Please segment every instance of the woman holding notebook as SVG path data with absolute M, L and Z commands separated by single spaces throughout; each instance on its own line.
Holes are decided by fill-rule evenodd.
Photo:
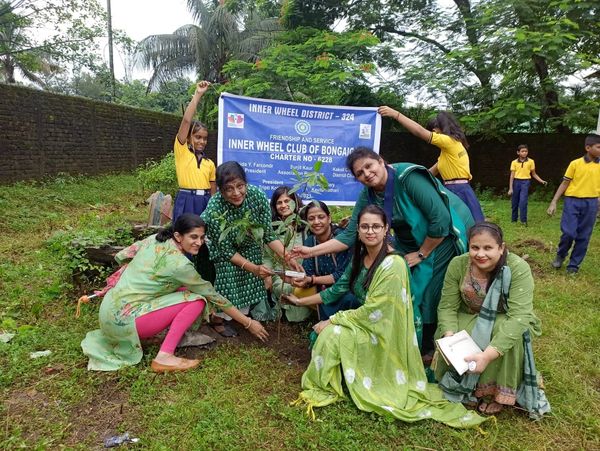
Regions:
M 461 377 L 456 371 L 450 370 L 441 355 L 436 355 L 433 366 L 440 386 L 448 399 L 469 404 L 477 404 L 480 411 L 489 414 L 499 413 L 505 406 L 511 406 L 517 403 L 530 412 L 531 416 L 540 415 L 550 409 L 542 390 L 538 390 L 537 377 L 531 349 L 531 336 L 539 336 L 541 332 L 540 322 L 533 312 L 533 295 L 534 283 L 529 265 L 520 257 L 507 251 L 501 228 L 494 223 L 482 222 L 472 227 L 468 232 L 469 246 L 468 253 L 455 257 L 448 266 L 438 310 L 438 326 L 436 338 L 447 337 L 464 330 L 469 333 L 482 351 L 464 358 L 470 363 L 470 370 Z

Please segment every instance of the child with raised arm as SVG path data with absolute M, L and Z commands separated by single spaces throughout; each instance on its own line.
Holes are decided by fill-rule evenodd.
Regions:
M 577 273 L 586 253 L 598 212 L 600 199 L 600 135 L 590 133 L 585 140 L 585 148 L 586 154 L 581 158 L 571 161 L 559 186 L 547 210 L 548 215 L 553 215 L 556 210 L 557 202 L 564 193 L 565 197 L 561 222 L 561 234 L 556 257 L 552 263 L 553 268 L 560 269 L 572 246 L 573 246 L 567 268 L 569 275 Z
M 531 178 L 533 178 L 543 185 L 547 185 L 547 182 L 541 179 L 536 173 L 534 160 L 528 157 L 528 145 L 522 144 L 517 147 L 517 156 L 519 157 L 511 162 L 508 195 L 512 195 L 511 199 L 512 205 L 512 222 L 517 222 L 519 211 L 522 224 L 527 225 L 528 194 Z
M 456 120 L 450 113 L 442 111 L 435 118 L 429 121 L 426 128 L 389 106 L 382 106 L 377 110 L 382 117 L 390 117 L 396 120 L 412 134 L 423 140 L 440 148 L 441 152 L 437 162 L 428 170 L 435 176 L 440 174 L 447 189 L 456 194 L 468 207 L 475 221 L 479 222 L 484 220 L 484 216 L 478 200 L 470 184 L 472 178 L 467 150 L 469 146 L 465 134 Z
M 199 215 L 204 211 L 212 194 L 216 193 L 216 170 L 214 162 L 205 156 L 204 152 L 208 137 L 208 129 L 203 123 L 193 120 L 199 101 L 211 85 L 208 81 L 201 81 L 197 83 L 195 92 L 184 113 L 174 144 L 175 165 L 179 190 L 176 197 L 173 214 L 173 223 L 182 213 L 192 213 Z

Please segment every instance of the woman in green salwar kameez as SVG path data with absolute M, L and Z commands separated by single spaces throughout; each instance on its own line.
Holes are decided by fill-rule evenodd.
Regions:
M 437 385 L 428 383 L 420 355 L 413 319 L 413 311 L 407 263 L 387 244 L 388 227 L 385 213 L 378 206 L 368 205 L 357 215 L 358 231 L 348 284 L 358 297 L 364 297 L 364 304 L 357 309 L 341 311 L 316 325 L 314 329 L 319 335 L 313 348 L 311 361 L 302 378 L 302 389 L 298 404 L 306 403 L 312 415 L 314 407 L 323 407 L 346 397 L 342 385 L 342 373 L 350 396 L 359 409 L 392 417 L 408 422 L 431 419 L 456 427 L 473 427 L 485 420 L 474 412 L 469 412 L 461 404 L 451 403 L 444 399 Z M 297 303 L 298 298 L 288 297 L 292 303 Z
M 506 251 L 501 229 L 495 224 L 483 222 L 476 225 L 469 231 L 469 252 L 452 260 L 446 274 L 440 304 L 438 308 L 438 324 L 437 337 L 448 336 L 465 329 L 477 342 L 478 338 L 472 332 L 481 317 L 486 325 L 489 342 L 486 346 L 480 345 L 484 352 L 465 358 L 476 363 L 476 368 L 471 372 L 480 376 L 468 398 L 479 401 L 479 409 L 486 414 L 496 414 L 505 406 L 511 406 L 521 401 L 518 397 L 518 390 L 524 378 L 526 364 L 525 355 L 528 338 L 524 340 L 524 333 L 538 337 L 541 332 L 540 322 L 533 310 L 533 295 L 534 283 L 530 267 L 521 257 Z M 484 303 L 493 283 L 502 268 L 508 275 L 508 290 L 499 297 L 497 308 L 492 313 Z M 433 365 L 438 380 L 445 384 L 444 376 L 449 369 L 442 358 L 436 357 Z
M 358 147 L 347 158 L 346 165 L 358 181 L 365 186 L 354 206 L 353 213 L 345 232 L 326 242 L 314 247 L 297 247 L 291 255 L 306 258 L 343 251 L 352 245 L 357 229 L 357 214 L 366 205 L 373 204 L 382 207 L 386 213 L 393 232 L 392 246 L 403 255 L 410 268 L 416 329 L 419 340 L 422 334 L 422 354 L 433 355 L 433 340 L 437 319 L 437 309 L 446 268 L 452 258 L 466 252 L 466 231 L 474 222 L 468 207 L 455 195 L 449 191 L 423 167 L 409 163 L 386 164 L 378 154 L 368 148 Z

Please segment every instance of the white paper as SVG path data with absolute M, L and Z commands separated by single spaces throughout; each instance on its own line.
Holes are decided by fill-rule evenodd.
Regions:
M 481 353 L 482 351 L 469 334 L 464 330 L 463 330 L 451 336 L 439 339 L 436 342 L 439 349 L 447 360 L 455 369 L 458 373 L 460 375 L 464 374 L 469 368 L 469 362 L 465 361 L 465 357 L 475 354 Z

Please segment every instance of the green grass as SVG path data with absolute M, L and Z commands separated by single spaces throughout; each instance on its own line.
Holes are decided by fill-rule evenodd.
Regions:
M 538 368 L 542 371 L 554 413 L 539 422 L 530 422 L 521 412 L 505 411 L 498 418 L 483 425 L 484 434 L 476 430 L 455 430 L 430 421 L 409 424 L 358 411 L 350 401 L 317 410 L 317 421 L 310 420 L 301 408 L 289 406 L 297 397 L 304 366 L 290 356 L 289 349 L 305 346 L 303 328 L 289 328 L 288 347 L 275 343 L 274 334 L 268 347 L 260 344 L 222 345 L 201 354 L 206 358 L 201 368 L 187 374 L 158 376 L 149 371 L 149 363 L 157 347 L 150 348 L 138 366 L 113 373 L 89 373 L 79 345 L 86 332 L 97 327 L 97 304 L 85 306 L 80 319 L 74 319 L 75 299 L 82 293 L 74 288 L 67 265 L 59 253 L 46 243 L 57 231 L 112 230 L 145 218 L 144 196 L 134 175 L 81 178 L 64 177 L 38 184 L 18 184 L 2 188 L 0 195 L 0 254 L 0 328 L 18 333 L 9 344 L 0 343 L 0 448 L 75 449 L 101 448 L 103 437 L 126 431 L 140 438 L 140 449 L 494 449 L 600 449 L 600 334 L 599 301 L 600 235 L 597 227 L 580 273 L 575 278 L 549 268 L 559 236 L 559 216 L 549 218 L 545 213 L 547 201 L 531 201 L 529 227 L 510 224 L 509 199 L 486 196 L 482 206 L 489 217 L 503 225 L 510 250 L 527 255 L 536 278 L 535 310 L 543 322 L 543 336 L 534 342 Z M 28 353 L 49 348 L 51 356 L 32 360 Z

